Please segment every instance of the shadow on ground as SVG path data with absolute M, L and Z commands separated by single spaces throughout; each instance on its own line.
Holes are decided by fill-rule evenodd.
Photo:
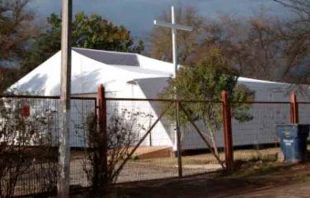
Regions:
M 231 174 L 211 174 L 185 178 L 181 179 L 159 180 L 155 181 L 141 182 L 120 185 L 116 187 L 115 191 L 120 195 L 116 197 L 124 197 L 129 198 L 133 197 L 142 198 L 189 198 L 193 197 L 197 198 L 208 197 L 208 198 L 249 197 L 310 197 L 310 163 L 308 161 L 307 163 L 291 165 L 283 165 L 276 168 L 273 168 L 265 172 L 260 172 L 260 174 L 246 175 L 248 176 Z M 304 185 L 308 183 L 309 185 Z

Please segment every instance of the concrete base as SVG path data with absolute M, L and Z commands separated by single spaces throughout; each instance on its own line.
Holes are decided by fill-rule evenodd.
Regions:
M 154 147 L 139 147 L 135 152 L 133 155 L 134 159 L 136 157 L 139 159 L 150 159 L 155 158 L 172 157 L 173 155 L 172 148 L 173 147 L 152 146 Z

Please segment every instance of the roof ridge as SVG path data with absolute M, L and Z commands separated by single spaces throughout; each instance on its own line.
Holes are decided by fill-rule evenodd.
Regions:
M 288 83 L 278 81 L 264 80 L 260 79 L 252 78 L 241 76 L 240 77 L 239 75 L 238 80 L 241 80 L 249 82 L 265 83 L 274 84 L 286 84 Z
M 72 50 L 78 49 L 79 50 L 92 51 L 99 52 L 103 52 L 117 54 L 123 54 L 132 55 L 136 55 L 136 56 L 140 54 L 128 52 L 124 52 L 114 51 L 99 49 L 83 48 L 76 47 L 72 47 Z

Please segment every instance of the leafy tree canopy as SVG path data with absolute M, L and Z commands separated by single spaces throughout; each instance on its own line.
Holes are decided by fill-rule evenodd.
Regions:
M 139 41 L 138 45 L 135 45 L 134 40 L 130 35 L 130 31 L 123 26 L 116 25 L 102 18 L 100 15 L 94 14 L 88 16 L 83 11 L 75 15 L 72 26 L 72 46 L 76 47 L 98 49 L 116 51 L 126 51 L 139 53 L 144 50 L 144 45 L 142 41 Z M 25 54 L 25 59 L 21 73 L 24 75 L 61 49 L 61 19 L 57 14 L 52 14 L 48 19 L 48 28 L 34 41 L 31 52 Z
M 215 150 L 217 150 L 215 134 L 221 126 L 222 122 L 222 110 L 221 103 L 217 103 L 221 100 L 221 91 L 226 90 L 229 94 L 229 100 L 232 105 L 232 114 L 235 119 L 241 122 L 249 121 L 253 118 L 248 112 L 250 105 L 238 103 L 232 103 L 232 101 L 237 102 L 241 102 L 253 100 L 254 93 L 244 86 L 237 85 L 238 75 L 226 61 L 220 50 L 216 49 L 211 49 L 207 54 L 204 59 L 197 63 L 189 66 L 185 66 L 180 69 L 175 79 L 171 79 L 169 85 L 160 96 L 162 98 L 173 98 L 176 90 L 179 99 L 192 100 L 200 100 L 206 102 L 183 102 L 181 104 L 187 112 L 191 120 L 201 120 L 206 127 L 208 136 L 212 143 Z M 188 119 L 184 112 L 180 111 L 180 123 L 184 124 L 188 123 Z M 168 114 L 173 121 L 175 110 L 172 108 Z
M 30 0 L 0 0 L 0 65 L 0 78 L 1 82 L 0 87 L 0 92 L 4 91 L 5 89 L 17 79 L 17 67 L 11 67 L 11 65 L 16 65 L 21 61 L 23 52 L 27 49 L 27 44 L 28 40 L 34 38 L 38 35 L 39 31 L 38 27 L 33 23 L 34 15 L 27 9 L 27 5 Z

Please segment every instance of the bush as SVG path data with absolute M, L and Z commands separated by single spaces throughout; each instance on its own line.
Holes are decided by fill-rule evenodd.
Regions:
M 139 134 L 142 134 L 146 132 L 148 127 L 144 123 L 150 123 L 146 122 L 141 123 L 140 119 L 145 121 L 145 118 L 150 118 L 151 114 L 146 114 L 139 112 L 131 112 L 126 109 L 119 110 L 115 108 L 115 111 L 108 115 L 107 128 L 107 166 L 108 164 L 107 171 L 103 169 L 105 161 L 101 158 L 105 154 L 101 152 L 105 143 L 101 133 L 98 129 L 97 116 L 94 114 L 88 116 L 85 123 L 87 136 L 86 138 L 86 147 L 85 149 L 88 157 L 84 164 L 84 170 L 87 175 L 88 180 L 90 181 L 93 189 L 93 193 L 97 195 L 102 193 L 101 189 L 107 188 L 108 187 L 103 185 L 110 185 L 116 182 L 121 170 L 120 167 L 121 162 L 127 158 L 128 158 L 131 150 L 130 148 L 136 145 L 139 139 Z M 106 184 L 104 180 L 106 178 L 108 183 Z
M 42 190 L 48 190 L 51 188 L 46 185 L 53 186 L 55 182 L 50 182 L 55 179 L 55 173 L 57 176 L 57 170 L 54 168 L 51 169 L 50 162 L 43 161 L 50 153 L 51 140 L 49 132 L 49 124 L 48 120 L 49 115 L 48 111 L 43 110 L 26 116 L 22 110 L 28 102 L 24 99 L 2 99 L 0 102 L 0 178 L 0 198 L 6 198 L 22 192 L 16 192 L 17 186 L 21 186 L 25 189 L 31 186 L 32 190 L 28 189 L 27 193 L 35 193 L 37 185 Z M 54 173 L 46 175 L 45 172 Z M 52 162 L 55 163 L 55 157 Z M 33 172 L 36 174 L 31 174 Z M 31 185 L 26 186 L 31 183 Z

